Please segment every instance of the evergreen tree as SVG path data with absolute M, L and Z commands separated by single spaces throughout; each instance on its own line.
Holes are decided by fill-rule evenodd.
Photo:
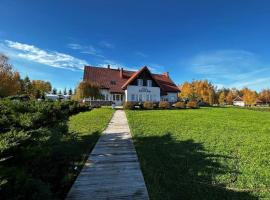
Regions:
M 72 95 L 73 93 L 71 87 L 68 92 L 69 95 Z
M 57 94 L 57 90 L 58 89 L 54 88 L 53 87 L 52 94 L 56 95 Z
M 35 98 L 37 99 L 41 98 L 41 94 L 42 95 L 40 90 L 35 90 Z

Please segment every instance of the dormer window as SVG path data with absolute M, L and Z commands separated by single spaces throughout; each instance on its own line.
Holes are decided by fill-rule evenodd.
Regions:
M 139 86 L 143 86 L 143 79 L 137 79 L 137 85 Z
M 147 87 L 152 87 L 152 80 L 147 80 Z
M 111 82 L 110 80 L 111 85 L 116 85 L 116 81 L 111 80 Z

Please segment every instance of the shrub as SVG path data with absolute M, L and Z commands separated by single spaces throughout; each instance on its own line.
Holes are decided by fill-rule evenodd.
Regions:
M 159 104 L 159 108 L 164 109 L 169 109 L 170 107 L 170 105 L 168 101 L 160 101 Z
M 128 102 L 128 101 L 124 103 L 123 108 L 126 109 L 130 110 L 134 109 L 134 103 L 130 102 Z
M 152 102 L 146 101 L 145 103 L 144 101 L 143 108 L 146 109 L 153 109 L 154 107 L 154 103 Z
M 191 101 L 187 103 L 187 107 L 193 109 L 195 109 L 199 108 L 199 107 L 196 101 Z
M 175 108 L 182 109 L 186 108 L 186 106 L 185 102 L 178 102 L 176 103 L 175 104 Z

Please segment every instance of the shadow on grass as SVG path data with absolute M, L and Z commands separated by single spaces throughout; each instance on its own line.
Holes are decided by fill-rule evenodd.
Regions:
M 230 169 L 218 162 L 221 159 L 235 159 L 227 156 L 208 154 L 205 150 L 202 144 L 193 142 L 193 140 L 179 141 L 174 140 L 169 133 L 159 137 L 134 137 L 134 141 L 149 193 L 151 199 L 186 199 L 184 200 L 193 199 L 200 199 L 198 200 L 207 199 L 212 200 L 216 199 L 221 200 L 226 199 L 230 200 L 235 199 L 254 200 L 258 198 L 247 192 L 240 192 L 226 189 L 224 184 L 216 183 L 215 178 L 218 175 L 224 175 L 229 173 L 233 177 L 230 182 L 236 181 L 235 177 L 237 177 L 238 171 Z

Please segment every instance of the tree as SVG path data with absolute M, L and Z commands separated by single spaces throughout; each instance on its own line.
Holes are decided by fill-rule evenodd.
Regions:
M 21 80 L 21 92 L 19 93 L 23 94 L 26 94 L 30 96 L 32 91 L 32 84 L 28 76 L 25 77 L 25 78 Z
M 37 99 L 41 98 L 43 94 L 42 94 L 40 90 L 35 90 L 34 97 Z
M 259 95 L 259 99 L 262 101 L 264 102 L 262 103 L 268 104 L 270 101 L 270 89 L 265 89 L 261 91 Z
M 60 95 L 62 95 L 62 91 L 60 89 L 58 93 Z
M 190 83 L 189 82 L 185 82 L 183 85 L 179 86 L 179 88 L 181 91 L 179 97 L 195 101 L 201 100 L 202 101 L 211 104 L 209 105 L 213 105 L 215 100 L 215 89 L 214 85 L 206 80 L 195 80 Z
M 0 97 L 7 97 L 5 96 L 15 95 L 19 93 L 21 88 L 20 79 L 20 77 L 19 73 L 13 70 L 12 65 L 8 63 L 8 57 L 2 54 L 0 54 Z
M 78 100 L 85 98 L 87 98 L 92 97 L 97 98 L 101 97 L 100 90 L 99 91 L 99 86 L 95 84 L 90 82 L 91 81 L 84 81 L 80 82 L 76 89 L 76 93 L 74 94 L 73 99 Z
M 56 95 L 57 94 L 57 90 L 58 89 L 54 88 L 53 87 L 52 94 Z
M 67 91 L 65 87 L 63 93 L 65 95 L 67 95 Z
M 233 91 L 230 90 L 227 95 L 226 98 L 226 100 L 227 104 L 232 105 L 233 104 L 233 100 L 238 96 L 234 94 Z
M 187 99 L 190 97 L 193 92 L 193 89 L 191 83 L 187 82 L 184 82 L 183 84 L 179 86 L 179 88 L 181 92 L 179 96 L 180 98 Z
M 73 93 L 71 87 L 68 92 L 69 95 L 72 95 Z
M 33 80 L 32 83 L 32 87 L 31 96 L 36 98 L 38 93 L 39 94 L 40 94 L 38 98 L 41 98 L 39 97 L 46 94 L 44 93 L 50 92 L 52 90 L 51 83 L 47 81 L 37 80 Z
M 225 103 L 225 93 L 226 92 L 222 91 L 219 96 L 219 99 L 218 100 L 220 105 L 224 105 Z
M 242 90 L 241 91 L 243 94 L 243 99 L 245 103 L 245 105 L 250 106 L 256 104 L 257 94 L 256 92 L 251 90 L 247 88 L 245 88 Z

